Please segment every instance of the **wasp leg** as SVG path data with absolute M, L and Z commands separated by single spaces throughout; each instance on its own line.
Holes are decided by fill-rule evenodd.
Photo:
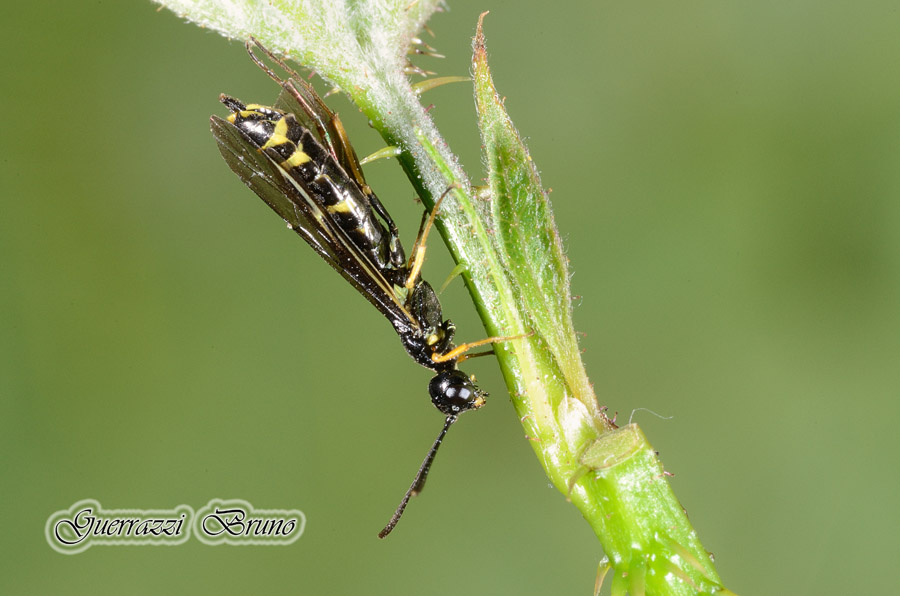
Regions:
M 492 349 L 487 351 L 472 353 L 468 353 L 461 356 L 456 362 L 463 362 L 463 361 L 475 358 L 495 355 L 495 353 Z
M 327 140 L 328 149 L 339 163 L 340 161 L 332 146 L 331 134 L 326 121 L 322 119 L 322 114 L 327 114 L 330 121 L 336 121 L 335 128 L 345 151 L 351 148 L 338 118 L 324 103 L 311 86 L 294 70 L 284 61 L 263 45 L 255 38 L 251 36 L 249 40 L 245 42 L 245 47 L 252 61 L 296 100 L 301 106 L 306 114 L 313 120 L 317 130 L 322 138 Z M 262 52 L 288 75 L 287 80 L 281 78 L 254 53 L 254 46 Z M 355 166 L 354 176 L 358 173 L 359 167 Z M 303 86 L 303 92 L 297 89 L 297 85 Z
M 432 355 L 432 360 L 436 363 L 441 363 L 453 360 L 461 362 L 469 358 L 491 353 L 491 352 L 477 354 L 469 356 L 464 354 L 473 348 L 484 345 L 526 338 L 532 336 L 534 332 L 519 335 L 499 337 L 491 337 L 474 342 L 463 344 L 443 354 L 436 353 Z
M 280 85 L 284 82 L 256 56 L 253 51 L 253 46 L 257 47 L 268 57 L 286 72 L 290 78 L 299 79 L 300 75 L 286 64 L 285 61 L 280 58 L 267 48 L 254 37 L 250 36 L 249 40 L 245 41 L 245 46 L 253 62 L 258 66 Z
M 288 68 L 257 40 L 251 36 L 249 40 L 245 42 L 245 47 L 252 61 L 272 79 L 281 86 L 285 85 L 285 81 L 276 75 L 273 70 L 266 65 L 253 51 L 254 45 L 258 48 L 283 68 L 290 74 L 296 74 L 293 70 Z
M 387 225 L 391 236 L 391 245 L 399 244 L 399 232 L 397 227 L 393 220 L 377 196 L 376 196 L 366 184 L 367 197 L 376 213 L 380 216 Z
M 374 193 L 368 185 L 364 177 L 358 157 L 350 142 L 346 132 L 340 119 L 336 113 L 332 113 L 331 122 L 338 138 L 336 141 L 341 147 L 341 152 L 346 159 L 342 160 L 339 155 L 334 157 L 341 163 L 345 163 L 351 170 L 349 173 L 354 177 L 365 194 L 373 198 L 378 205 L 376 208 L 385 220 L 393 224 L 385 210 L 381 205 Z
M 409 272 L 406 282 L 404 285 L 406 289 L 411 291 L 415 286 L 418 280 L 424 260 L 426 247 L 425 244 L 429 233 L 434 224 L 440 205 L 449 192 L 454 189 L 459 189 L 458 185 L 454 184 L 447 188 L 435 203 L 430 214 L 423 214 L 423 218 L 419 233 L 413 247 L 407 268 Z

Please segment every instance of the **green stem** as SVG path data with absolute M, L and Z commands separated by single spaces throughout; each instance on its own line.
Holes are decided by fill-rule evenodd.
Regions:
M 716 571 L 670 487 L 656 453 L 635 424 L 617 430 L 598 405 L 577 350 L 577 341 L 564 320 L 560 326 L 568 331 L 562 341 L 545 333 L 494 347 L 524 432 L 553 484 L 580 510 L 601 542 L 614 572 L 612 584 L 615 594 L 636 593 L 684 595 L 703 593 L 725 593 Z M 463 266 L 463 278 L 489 335 L 515 335 L 529 332 L 534 318 L 516 294 L 515 266 L 505 264 L 488 221 L 465 175 L 405 78 L 403 84 L 380 88 L 376 94 L 348 91 L 388 144 L 401 148 L 399 162 L 426 206 L 453 184 L 459 188 L 442 205 L 439 229 L 456 262 Z M 367 102 L 372 95 L 379 97 L 378 106 Z

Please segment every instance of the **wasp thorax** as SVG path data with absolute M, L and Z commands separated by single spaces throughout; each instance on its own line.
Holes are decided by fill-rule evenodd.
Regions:
M 486 393 L 477 387 L 468 375 L 459 370 L 443 371 L 435 376 L 429 384 L 429 391 L 432 401 L 436 408 L 446 415 L 456 415 L 468 410 L 479 408 L 484 405 Z

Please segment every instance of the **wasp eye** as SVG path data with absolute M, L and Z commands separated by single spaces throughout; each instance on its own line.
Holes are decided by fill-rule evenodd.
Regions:
M 440 372 L 431 381 L 429 385 L 429 391 L 432 401 L 436 408 L 446 415 L 455 415 L 471 409 L 480 408 L 485 402 L 485 395 L 466 374 L 458 370 Z

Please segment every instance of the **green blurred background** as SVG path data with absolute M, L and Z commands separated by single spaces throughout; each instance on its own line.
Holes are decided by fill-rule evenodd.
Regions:
M 442 422 L 425 395 L 429 373 L 408 359 L 387 323 L 226 169 L 207 129 L 220 92 L 269 103 L 277 90 L 246 58 L 242 46 L 188 24 L 147 2 L 23 3 L 3 18 L 0 348 L 0 450 L 4 503 L 0 588 L 2 594 L 324 594 L 590 594 L 601 550 L 586 523 L 543 476 L 489 358 L 470 366 L 492 395 L 489 406 L 453 429 L 425 491 L 388 541 L 376 539 Z M 446 60 L 422 58 L 417 63 L 446 75 L 466 73 L 477 14 L 490 8 L 486 31 L 495 80 L 549 187 L 571 263 L 585 363 L 602 404 L 640 423 L 672 473 L 675 490 L 729 587 L 741 594 L 892 593 L 898 545 L 897 419 L 900 371 L 900 9 L 895 2 L 530 2 L 457 0 L 430 22 Z M 213 497 L 244 498 L 260 508 L 300 508 L 308 518 L 306 533 L 291 547 L 209 547 L 195 540 L 178 547 L 96 547 L 76 556 L 60 556 L 44 542 L 43 525 L 50 513 L 91 497 L 110 508 L 200 507 Z M 458 83 L 428 93 L 435 119 L 475 180 L 482 176 L 471 88 Z M 369 177 L 411 244 L 421 211 L 395 162 L 368 165 Z M 442 297 L 464 340 L 485 334 L 458 281 Z M 344 98 L 332 98 L 361 154 L 380 148 L 380 140 Z M 424 275 L 439 284 L 453 265 L 435 241 Z

